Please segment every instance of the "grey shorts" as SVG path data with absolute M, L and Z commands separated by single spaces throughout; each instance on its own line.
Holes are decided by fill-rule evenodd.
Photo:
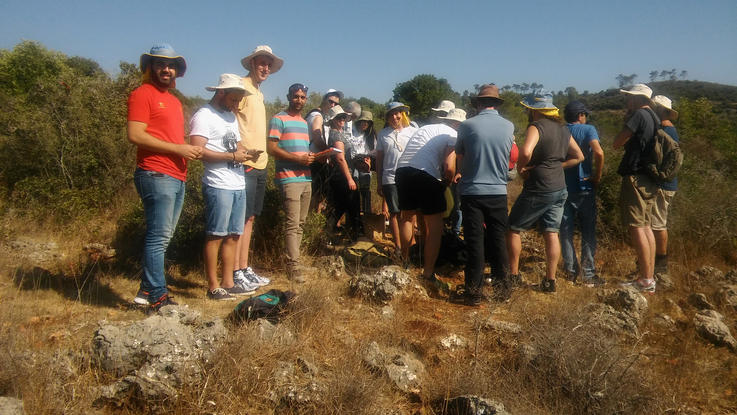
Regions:
M 262 211 L 265 193 L 267 176 L 267 169 L 251 169 L 249 172 L 248 167 L 245 173 L 246 193 L 246 219 L 251 217 L 260 215 Z

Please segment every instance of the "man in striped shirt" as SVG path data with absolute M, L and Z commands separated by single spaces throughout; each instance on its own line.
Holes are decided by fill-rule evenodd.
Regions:
M 308 126 L 301 114 L 307 98 L 307 87 L 301 84 L 293 84 L 289 89 L 287 96 L 289 104 L 288 109 L 277 114 L 270 120 L 267 148 L 268 153 L 275 158 L 275 182 L 280 187 L 284 200 L 286 219 L 285 239 L 286 243 L 287 276 L 291 280 L 298 283 L 304 282 L 304 276 L 299 263 L 300 253 L 300 244 L 302 237 L 302 227 L 308 212 L 311 195 L 311 177 L 309 165 L 315 160 L 315 156 L 309 150 L 309 141 Z

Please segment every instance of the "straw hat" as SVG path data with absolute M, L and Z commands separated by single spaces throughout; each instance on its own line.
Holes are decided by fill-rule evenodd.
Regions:
M 254 57 L 263 55 L 271 57 L 273 60 L 270 70 L 272 74 L 277 72 L 283 67 L 284 60 L 280 58 L 273 53 L 271 48 L 267 45 L 258 45 L 251 54 L 245 57 L 241 61 L 242 66 L 247 70 L 251 72 L 252 68 L 251 64 Z
M 456 108 L 454 108 L 450 110 L 446 116 L 439 116 L 436 118 L 440 119 L 445 120 L 450 120 L 462 122 L 466 120 L 466 113 L 467 112 L 462 109 Z
M 657 95 L 652 98 L 652 102 L 658 107 L 666 110 L 669 114 L 668 120 L 676 120 L 678 117 L 678 112 L 672 109 L 672 100 L 662 95 Z
M 373 115 L 371 111 L 363 110 L 360 115 L 358 119 L 355 121 L 364 121 L 373 122 Z
M 350 115 L 350 114 L 344 111 L 342 107 L 340 105 L 336 105 L 330 108 L 325 116 L 325 120 L 327 121 L 331 121 L 337 117 L 341 115 L 351 116 Z
M 240 77 L 238 75 L 225 73 L 225 74 L 220 75 L 219 82 L 217 86 L 212 86 L 204 88 L 209 91 L 214 91 L 224 89 L 237 89 L 245 91 L 243 84 Z

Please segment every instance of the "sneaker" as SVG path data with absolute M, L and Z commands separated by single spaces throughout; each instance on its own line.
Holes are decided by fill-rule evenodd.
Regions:
M 594 275 L 593 277 L 587 278 L 583 278 L 583 285 L 590 288 L 601 287 L 605 285 L 606 281 L 598 275 Z
M 626 287 L 631 287 L 636 289 L 641 292 L 654 293 L 656 288 L 656 283 L 655 279 L 651 279 L 645 280 L 644 284 L 640 279 L 635 279 L 627 282 L 621 283 L 621 286 Z
M 249 292 L 257 290 L 261 285 L 255 282 L 250 278 L 246 274 L 243 270 L 239 270 L 234 272 L 233 280 L 235 286 L 240 286 L 244 292 Z
M 576 283 L 578 278 L 578 274 L 574 272 L 569 271 L 565 271 L 564 274 L 564 278 L 569 281 L 575 284 Z M 584 278 L 584 282 L 585 281 L 588 279 Z
M 541 292 L 550 293 L 556 292 L 556 280 L 552 279 L 545 278 L 541 281 L 540 286 L 540 290 Z
M 154 311 L 158 311 L 161 307 L 168 305 L 177 305 L 179 304 L 173 301 L 171 296 L 168 295 L 168 293 L 165 293 L 154 303 L 150 305 L 150 310 L 156 312 Z
M 230 294 L 228 290 L 220 287 L 213 290 L 207 292 L 207 298 L 213 300 L 235 300 L 236 298 L 235 296 Z
M 150 305 L 149 298 L 148 300 L 149 294 L 149 292 L 147 292 L 141 289 L 140 288 L 135 297 L 132 301 L 134 304 L 141 305 Z
M 521 274 L 510 274 L 508 278 L 509 278 L 510 283 L 513 288 L 522 287 L 524 286 L 524 283 L 522 279 Z
M 234 287 L 224 289 L 230 294 L 236 296 L 250 295 L 254 294 L 259 287 L 258 286 L 238 284 L 234 284 Z
M 251 267 L 247 267 L 244 271 L 244 276 L 254 282 L 260 286 L 265 286 L 269 284 L 270 284 L 271 280 L 268 278 L 259 275 L 255 273 Z

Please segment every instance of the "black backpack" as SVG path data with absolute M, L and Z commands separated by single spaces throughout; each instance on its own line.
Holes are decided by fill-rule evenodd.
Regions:
M 645 160 L 644 167 L 648 175 L 658 183 L 663 183 L 672 181 L 676 176 L 683 162 L 683 155 L 679 143 L 663 130 L 658 123 L 654 113 L 650 110 L 651 115 L 655 124 L 655 131 L 650 150 Z
M 277 323 L 289 301 L 295 297 L 295 293 L 291 291 L 284 291 L 273 289 L 265 293 L 254 297 L 249 298 L 239 303 L 228 318 L 235 323 L 263 318 L 273 323 Z

